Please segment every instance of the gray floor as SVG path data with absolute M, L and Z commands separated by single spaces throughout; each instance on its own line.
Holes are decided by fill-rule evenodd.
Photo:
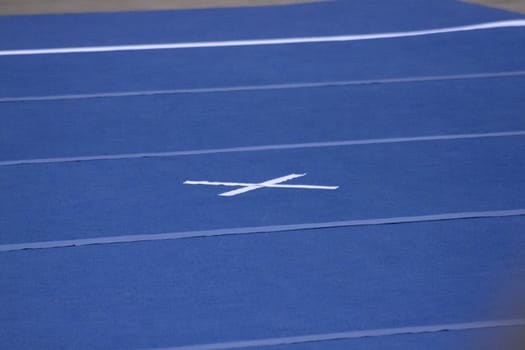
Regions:
M 326 1 L 332 0 L 0 0 L 0 15 L 27 14 L 66 13 L 99 12 L 128 11 L 149 10 L 180 9 L 222 7 L 255 6 L 274 5 L 286 5 L 300 3 Z M 525 0 L 461 0 L 464 1 L 504 9 L 517 12 L 525 13 Z
M 67 13 L 96 12 L 130 11 L 147 10 L 180 9 L 221 7 L 256 6 L 273 5 L 286 5 L 298 3 L 317 2 L 330 0 L 0 0 L 0 15 L 21 14 Z
M 500 8 L 512 11 L 517 12 L 525 13 L 525 0 L 465 0 L 466 2 L 477 3 L 493 7 Z

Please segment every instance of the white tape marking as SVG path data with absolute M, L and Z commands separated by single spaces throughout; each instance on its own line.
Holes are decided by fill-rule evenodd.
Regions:
M 339 189 L 339 186 L 329 186 L 307 185 L 293 185 L 281 184 L 284 182 L 297 178 L 305 176 L 307 174 L 292 174 L 259 183 L 222 182 L 202 181 L 195 181 L 189 180 L 184 182 L 184 184 L 193 185 L 227 186 L 238 187 L 242 187 L 242 188 L 219 194 L 219 196 L 225 196 L 229 197 L 248 192 L 261 188 L 284 188 L 307 189 L 334 190 Z
M 47 54 L 92 53 L 101 52 L 130 51 L 181 49 L 225 47 L 254 46 L 296 44 L 311 43 L 334 42 L 342 42 L 381 39 L 397 38 L 429 35 L 458 32 L 492 29 L 498 28 L 519 27 L 525 27 L 525 19 L 518 20 L 510 20 L 491 22 L 469 25 L 423 30 L 369 34 L 345 35 L 310 37 L 284 38 L 248 40 L 213 41 L 211 42 L 190 42 L 158 44 L 122 45 L 108 46 L 79 47 L 59 48 L 34 49 L 12 50 L 4 50 L 0 51 L 0 56 L 38 55 Z
M 286 188 L 319 189 L 324 189 L 333 190 L 338 188 L 338 186 L 329 186 L 307 185 L 300 185 L 278 184 L 267 184 L 260 187 L 277 188 Z M 222 182 L 200 181 L 185 181 L 186 184 L 199 185 L 225 186 L 250 186 L 257 185 L 253 183 L 231 182 Z
M 269 180 L 262 183 L 256 184 L 251 184 L 242 188 L 220 194 L 220 196 L 224 196 L 229 197 L 244 193 L 265 187 L 278 184 L 296 178 L 301 177 L 307 174 L 291 174 L 289 175 Z

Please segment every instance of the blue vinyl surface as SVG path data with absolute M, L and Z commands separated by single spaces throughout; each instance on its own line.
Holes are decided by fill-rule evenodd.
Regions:
M 513 138 L 362 146 L 325 149 L 287 150 L 272 152 L 210 155 L 164 159 L 87 162 L 76 164 L 6 167 L 0 174 L 2 186 L 2 212 L 6 213 L 0 223 L 5 230 L 1 237 L 2 243 L 48 240 L 238 227 L 292 224 L 461 212 L 501 210 L 525 208 L 525 184 L 523 180 L 525 137 Z M 308 173 L 303 177 L 287 183 L 340 186 L 337 191 L 294 189 L 259 189 L 231 199 L 217 196 L 231 188 L 182 184 L 187 180 L 198 180 L 237 182 L 261 182 L 294 173 Z
M 338 221 L 525 209 L 525 27 L 517 27 L 392 39 L 289 45 L 18 56 L 0 56 L 0 245 L 174 232 L 330 222 Z M 154 349 L 355 331 L 518 319 L 525 316 L 513 298 L 525 289 L 525 215 L 317 229 L 59 248 L 0 251 L 0 347 L 8 349 Z M 0 17 L 0 50 L 381 33 L 438 28 L 520 18 L 524 16 L 452 0 L 336 1 L 300 5 L 200 10 Z M 257 347 L 264 350 L 369 349 L 477 349 L 489 339 L 507 338 L 507 328 L 490 328 Z M 230 152 L 146 158 L 15 164 L 7 161 L 37 161 L 44 158 L 96 156 L 370 139 L 518 132 L 514 135 L 321 147 Z M 421 78 L 432 76 L 442 79 L 308 88 L 274 89 L 40 101 L 6 99 L 18 97 L 88 94 L 358 80 Z M 299 172 L 308 174 L 284 184 L 339 186 L 338 190 L 261 188 L 226 199 L 218 194 L 237 188 L 184 184 L 185 180 L 257 183 Z M 472 74 L 510 73 L 511 77 L 454 77 Z
M 434 135 L 463 134 L 525 130 L 525 119 L 523 115 L 525 108 L 525 78 L 518 77 L 340 87 L 240 92 L 128 97 L 64 101 L 41 101 L 0 104 L 5 116 L 0 122 L 0 146 L 3 150 L 0 160 L 101 155 L 109 154 L 194 150 L 248 146 Z
M 394 78 L 524 70 L 523 57 L 525 53 L 525 28 L 519 27 L 513 29 L 503 28 L 499 29 L 419 37 L 349 42 L 227 48 L 203 48 L 183 50 L 171 50 L 34 56 L 0 57 L 1 66 L 7 67 L 0 85 L 0 97 L 61 95 L 65 94 L 211 87 L 287 83 Z
M 499 309 L 504 302 L 501 292 L 516 282 L 524 283 L 525 272 L 518 267 L 523 266 L 525 237 L 516 230 L 525 224 L 524 217 L 494 220 L 473 220 L 443 223 L 429 223 L 360 228 L 305 231 L 290 233 L 173 241 L 20 252 L 0 255 L 3 280 L 7 282 L 2 290 L 5 306 L 0 321 L 8 326 L 10 347 L 45 348 L 66 348 L 71 341 L 77 349 L 136 348 L 161 347 L 175 344 L 182 345 L 364 329 L 474 321 L 480 319 L 495 319 L 515 316 L 518 311 Z

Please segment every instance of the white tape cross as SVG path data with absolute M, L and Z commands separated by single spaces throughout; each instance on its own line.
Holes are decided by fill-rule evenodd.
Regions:
M 282 183 L 292 179 L 305 176 L 307 174 L 292 174 L 259 183 L 222 182 L 202 181 L 193 181 L 189 180 L 184 182 L 184 184 L 193 185 L 200 185 L 223 186 L 241 187 L 241 188 L 219 194 L 219 196 L 224 196 L 229 197 L 266 187 L 269 188 L 285 188 L 308 189 L 335 190 L 339 188 L 339 186 L 329 186 L 307 185 L 296 185 L 282 184 Z

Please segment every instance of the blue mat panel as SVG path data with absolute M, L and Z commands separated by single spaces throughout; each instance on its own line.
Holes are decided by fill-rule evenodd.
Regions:
M 393 327 L 479 321 L 524 316 L 521 309 L 509 308 L 508 288 L 523 288 L 525 279 L 523 267 L 525 236 L 514 229 L 525 225 L 525 218 L 489 219 L 321 230 L 265 235 L 242 236 L 15 252 L 0 254 L 0 270 L 3 282 L 0 298 L 3 308 L 0 318 L 5 346 L 9 348 L 144 349 L 156 347 L 220 342 Z
M 525 77 L 394 84 L 227 93 L 155 96 L 0 104 L 3 117 L 0 121 L 0 160 L 98 155 L 189 150 L 260 145 L 398 137 L 475 133 L 525 130 L 525 119 L 522 112 L 525 108 L 525 99 L 521 98 L 525 89 Z
M 525 146 L 524 137 L 396 144 L 231 154 L 222 154 L 160 159 L 95 162 L 34 166 L 4 167 L 0 174 L 1 208 L 0 226 L 4 228 L 0 241 L 6 243 L 192 230 L 271 225 L 437 214 L 455 212 L 518 209 L 525 209 L 525 184 L 522 180 L 525 163 L 522 150 Z M 184 185 L 185 180 L 241 182 L 261 182 L 294 173 L 308 173 L 303 177 L 286 183 L 339 186 L 339 190 L 275 189 L 260 189 L 233 197 L 218 197 L 220 193 L 235 189 L 231 187 Z
M 0 63 L 6 70 L 0 82 L 0 97 L 55 95 L 77 93 L 88 93 L 225 86 L 369 79 L 395 78 L 411 76 L 443 75 L 525 70 L 525 65 L 522 58 L 525 54 L 525 28 L 508 28 L 418 37 L 335 43 L 238 47 L 104 53 L 0 57 Z

